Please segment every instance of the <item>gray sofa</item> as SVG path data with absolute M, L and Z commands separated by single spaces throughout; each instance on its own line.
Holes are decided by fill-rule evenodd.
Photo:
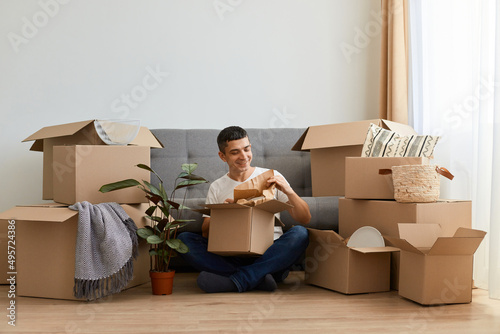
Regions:
M 338 197 L 312 197 L 310 159 L 309 152 L 300 152 L 290 150 L 306 129 L 296 128 L 281 128 L 259 129 L 247 129 L 252 146 L 253 158 L 252 165 L 262 167 L 274 169 L 283 174 L 297 194 L 303 198 L 309 205 L 312 217 L 308 227 L 319 229 L 329 229 L 338 231 Z M 209 181 L 213 181 L 227 173 L 227 165 L 219 158 L 216 138 L 220 130 L 214 129 L 151 129 L 152 133 L 163 143 L 164 149 L 151 149 L 151 165 L 163 179 L 166 188 L 172 190 L 176 176 L 181 172 L 181 163 L 199 163 L 198 168 L 195 173 L 205 178 Z M 209 184 L 203 184 L 188 188 L 181 188 L 176 194 L 176 199 L 180 199 L 186 194 L 185 205 L 194 209 L 203 207 Z M 201 214 L 187 210 L 182 218 L 196 220 L 186 226 L 183 230 L 201 233 L 202 218 Z M 285 231 L 292 226 L 297 224 L 286 211 L 281 213 L 281 219 L 285 226 Z M 158 182 L 153 179 L 153 183 Z

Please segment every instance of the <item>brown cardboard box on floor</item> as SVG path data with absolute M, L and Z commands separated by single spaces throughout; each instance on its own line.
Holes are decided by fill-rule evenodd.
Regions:
M 421 157 L 346 157 L 345 164 L 345 198 L 356 199 L 394 199 L 394 191 L 392 175 L 379 175 L 379 169 L 390 169 L 394 166 L 407 165 L 429 165 L 429 159 Z
M 379 230 L 382 235 L 395 237 L 399 237 L 398 223 L 427 224 L 440 224 L 443 236 L 452 236 L 459 227 L 470 228 L 472 220 L 472 205 L 471 201 L 448 200 L 441 200 L 434 203 L 399 203 L 393 200 L 366 200 L 341 198 L 339 201 L 339 234 L 344 237 L 349 236 L 356 230 L 363 226 L 371 226 Z M 394 252 L 391 256 L 391 288 L 397 290 L 398 286 L 399 264 L 399 254 Z
M 9 270 L 9 272 L 16 272 L 16 296 L 77 300 L 73 295 L 75 267 L 75 259 L 76 239 L 78 223 L 78 212 L 56 204 L 47 204 L 40 206 L 20 206 L 12 208 L 0 214 L 0 225 L 10 220 L 15 221 L 15 271 Z M 128 283 L 128 288 L 149 282 L 149 246 L 144 240 L 139 239 L 139 256 L 134 262 L 134 278 Z M 144 213 L 149 205 L 145 203 L 134 205 L 122 205 L 125 211 L 134 221 L 138 227 L 143 227 L 147 222 Z
M 390 256 L 391 252 L 399 252 L 399 248 L 389 247 L 352 248 L 347 246 L 346 240 L 332 230 L 322 230 L 308 229 L 310 242 L 306 252 L 305 265 L 306 283 L 315 285 L 346 294 L 350 294 L 376 292 L 390 291 Z
M 71 205 L 77 202 L 86 201 L 93 203 L 113 202 L 128 204 L 147 202 L 144 192 L 136 187 L 105 193 L 98 192 L 102 185 L 126 179 L 150 180 L 150 172 L 135 166 L 139 164 L 150 165 L 150 148 L 142 146 L 81 145 L 71 146 L 53 146 L 53 201 Z
M 465 228 L 459 228 L 453 236 L 444 237 L 440 236 L 439 224 L 399 224 L 400 238 L 388 237 L 387 239 L 392 245 L 401 249 L 399 288 L 399 295 L 424 305 L 436 305 L 445 304 L 468 303 L 472 302 L 473 268 L 473 256 L 487 232 Z
M 53 176 L 52 172 L 53 152 L 53 146 L 62 145 L 106 145 L 103 140 L 99 137 L 94 124 L 95 119 L 84 121 L 44 127 L 22 141 L 35 141 L 29 150 L 34 151 L 39 151 L 43 152 L 43 194 L 42 199 L 53 199 Z M 153 148 L 161 148 L 163 146 L 153 134 L 145 127 L 140 127 L 138 134 L 129 145 L 134 146 L 143 146 Z
M 356 157 L 360 157 L 362 148 L 371 122 L 386 129 L 394 131 L 402 135 L 413 135 L 417 134 L 415 130 L 408 125 L 380 119 L 374 119 L 354 122 L 312 126 L 309 127 L 291 149 L 297 151 L 310 151 L 311 159 L 312 195 L 316 197 L 323 196 L 343 196 L 345 193 L 345 157 L 351 156 Z

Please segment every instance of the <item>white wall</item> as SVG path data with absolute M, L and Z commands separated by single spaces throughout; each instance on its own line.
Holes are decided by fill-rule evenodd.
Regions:
M 312 125 L 351 121 L 378 117 L 378 85 L 380 38 L 380 0 L 128 0 L 0 0 L 0 101 L 2 162 L 0 166 L 1 212 L 17 204 L 31 204 L 41 202 L 41 153 L 29 151 L 31 143 L 20 143 L 23 139 L 44 126 L 97 118 L 134 118 L 151 128 L 222 128 L 229 125 L 240 125 L 244 127 L 305 127 Z M 159 72 L 155 81 L 149 72 Z

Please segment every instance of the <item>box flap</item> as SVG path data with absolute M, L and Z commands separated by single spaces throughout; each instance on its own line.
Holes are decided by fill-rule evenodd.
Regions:
M 141 126 L 137 135 L 130 143 L 130 145 L 143 146 L 148 146 L 152 148 L 163 148 L 164 146 L 148 128 L 144 127 Z
M 386 120 L 381 119 L 382 127 L 395 132 L 399 134 L 404 136 L 413 135 L 418 135 L 418 134 L 411 126 L 404 124 Z
M 380 126 L 380 120 L 374 119 L 376 120 L 368 120 L 353 122 L 314 126 L 310 126 L 304 139 L 301 149 L 305 150 L 334 147 L 357 145 L 362 145 L 366 138 L 370 123 L 374 123 Z
M 78 211 L 73 210 L 66 208 L 58 208 L 36 207 L 15 207 L 8 210 L 4 212 L 0 213 L 0 219 L 10 219 L 28 221 L 57 222 L 63 222 L 77 215 L 78 215 Z
M 303 133 L 299 139 L 294 145 L 291 150 L 294 151 L 310 151 L 308 150 L 303 150 L 302 148 L 303 144 L 308 132 L 309 128 L 307 129 L 306 129 L 304 133 Z
M 286 210 L 290 208 L 293 208 L 293 206 L 287 203 L 279 201 L 280 200 L 270 200 L 258 204 L 254 207 L 256 208 L 273 213 L 277 213 Z
M 83 121 L 63 124 L 44 127 L 22 141 L 23 142 L 35 140 L 35 142 L 30 149 L 33 151 L 43 151 L 43 144 L 40 140 L 50 138 L 74 135 L 88 125 L 94 122 L 94 120 Z M 158 140 L 148 128 L 141 126 L 137 135 L 129 145 L 146 146 L 154 148 L 164 148 L 163 144 Z
M 250 207 L 241 204 L 233 203 L 218 203 L 216 204 L 205 204 L 205 207 L 209 209 L 229 209 L 227 208 L 234 209 L 247 209 Z
M 22 141 L 23 142 L 35 140 L 65 136 L 74 134 L 95 120 L 88 120 L 84 121 L 77 122 L 58 125 L 48 126 L 43 128 L 39 130 Z
M 427 254 L 430 255 L 473 255 L 479 246 L 483 239 L 483 237 L 440 237 L 435 243 L 432 247 Z
M 384 239 L 389 242 L 389 244 L 402 250 L 410 252 L 419 254 L 423 254 L 423 252 L 412 245 L 407 241 L 403 239 L 401 239 L 394 237 L 385 236 Z
M 400 250 L 401 249 L 394 247 L 387 246 L 385 247 L 354 247 L 350 248 L 351 250 L 366 254 L 369 253 L 378 253 L 393 252 L 397 251 L 398 253 Z
M 345 242 L 343 238 L 333 230 L 322 230 L 310 228 L 307 228 L 309 235 L 310 240 L 316 242 L 324 243 L 328 243 L 341 244 L 345 246 Z
M 205 209 L 192 209 L 192 211 L 200 213 L 204 215 L 210 215 L 211 210 L 207 208 L 203 208 Z
M 458 228 L 454 235 L 454 237 L 475 237 L 484 238 L 484 237 L 486 234 L 486 232 L 484 231 L 466 228 L 461 227 L 459 228 Z
M 419 248 L 429 248 L 433 246 L 436 241 L 441 235 L 441 228 L 439 224 L 402 224 L 398 224 L 399 234 L 400 238 L 406 240 L 412 245 Z

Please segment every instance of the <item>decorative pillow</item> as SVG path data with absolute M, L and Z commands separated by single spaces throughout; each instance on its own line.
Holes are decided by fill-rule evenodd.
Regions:
M 361 157 L 394 157 L 399 143 L 399 135 L 392 131 L 384 129 L 370 122 L 370 126 L 363 146 L 362 153 Z
M 440 137 L 439 136 L 419 135 L 402 136 L 392 131 L 384 129 L 372 123 L 371 123 L 363 146 L 362 157 L 424 157 L 433 158 L 433 151 Z
M 396 153 L 395 157 L 424 157 L 433 158 L 433 152 L 436 145 L 440 137 L 436 136 L 422 135 L 423 136 L 415 135 L 409 136 L 401 136 L 399 140 L 399 144 Z

